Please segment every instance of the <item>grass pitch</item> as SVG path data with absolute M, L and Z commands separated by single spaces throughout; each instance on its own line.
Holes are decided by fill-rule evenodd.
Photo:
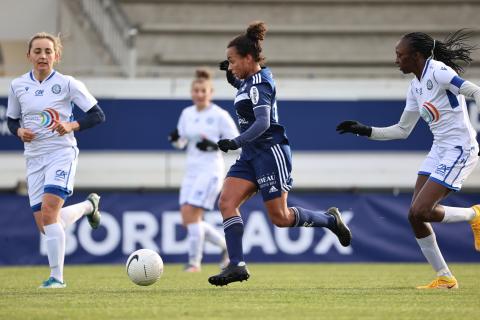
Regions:
M 459 281 L 460 290 L 435 290 L 421 291 L 413 288 L 417 285 L 424 284 L 433 279 L 434 274 L 429 265 L 423 264 L 248 264 L 252 275 L 248 282 L 230 284 L 226 287 L 213 287 L 207 281 L 208 276 L 219 271 L 215 265 L 205 265 L 201 273 L 193 274 L 184 273 L 180 265 L 167 264 L 162 278 L 155 284 L 149 287 L 139 287 L 129 281 L 122 265 L 102 265 L 66 266 L 65 277 L 68 287 L 64 289 L 50 290 L 36 289 L 48 274 L 48 267 L 16 267 L 0 268 L 0 319 L 199 319 L 410 319 L 480 319 L 480 264 L 454 264 L 450 266 Z

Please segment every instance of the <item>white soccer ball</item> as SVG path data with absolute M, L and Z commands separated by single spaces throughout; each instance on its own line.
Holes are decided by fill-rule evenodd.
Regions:
M 128 275 L 132 282 L 138 285 L 142 286 L 146 286 L 150 285 L 154 283 L 159 279 L 163 272 L 163 262 L 160 256 L 155 251 L 148 249 L 141 249 L 132 253 L 127 260 L 126 265 L 126 270 Z

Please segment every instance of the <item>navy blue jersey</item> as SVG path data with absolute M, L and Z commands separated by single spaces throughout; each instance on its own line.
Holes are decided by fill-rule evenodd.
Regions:
M 260 136 L 251 142 L 246 144 L 241 148 L 243 153 L 252 155 L 256 154 L 256 149 L 266 149 L 271 147 L 276 144 L 288 144 L 288 140 L 285 132 L 285 128 L 278 122 L 278 113 L 276 99 L 276 92 L 275 83 L 272 77 L 272 74 L 269 68 L 264 68 L 248 78 L 237 83 L 239 89 L 237 92 L 234 104 L 241 133 L 245 131 L 255 122 L 254 108 L 264 106 L 270 107 L 270 127 Z

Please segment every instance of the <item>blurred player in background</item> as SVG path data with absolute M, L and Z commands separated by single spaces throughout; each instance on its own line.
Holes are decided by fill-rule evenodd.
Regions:
M 205 69 L 198 69 L 191 86 L 191 96 L 194 104 L 184 109 L 181 114 L 176 129 L 169 135 L 169 139 L 175 147 L 180 149 L 187 148 L 186 172 L 181 186 L 179 199 L 183 224 L 187 229 L 188 253 L 189 259 L 184 271 L 191 272 L 200 272 L 205 240 L 221 248 L 222 252 L 221 268 L 225 267 L 228 263 L 228 256 L 224 237 L 214 227 L 203 220 L 204 210 L 212 210 L 221 188 L 225 172 L 223 157 L 215 141 L 225 138 L 232 138 L 238 135 L 238 131 L 234 122 L 228 112 L 212 102 L 213 90 L 213 85 L 210 72 Z
M 218 143 L 219 148 L 225 152 L 242 148 L 241 156 L 230 169 L 225 180 L 219 201 L 219 205 L 224 221 L 224 228 L 230 261 L 229 265 L 217 275 L 212 276 L 208 279 L 211 284 L 222 286 L 232 282 L 247 280 L 250 275 L 244 260 L 242 242 L 244 225 L 238 208 L 260 189 L 270 219 L 277 227 L 326 227 L 335 233 L 343 246 L 349 246 L 351 239 L 350 229 L 343 223 L 338 208 L 331 208 L 326 212 L 317 212 L 298 207 L 287 207 L 288 192 L 292 186 L 292 179 L 290 175 L 292 168 L 290 147 L 284 128 L 279 122 L 276 100 L 276 90 L 270 69 L 261 67 L 263 61 L 261 41 L 265 40 L 266 26 L 263 22 L 253 22 L 244 33 L 234 38 L 227 46 L 228 69 L 231 73 L 229 82 L 238 89 L 234 103 L 241 130 L 241 134 L 233 139 L 221 139 Z M 220 67 L 225 69 L 224 62 Z
M 63 273 L 65 250 L 65 234 L 64 229 L 85 215 L 93 229 L 97 229 L 100 222 L 100 215 L 98 210 L 99 198 L 98 194 L 90 194 L 84 202 L 62 208 L 66 198 L 72 194 L 79 150 L 73 132 L 90 128 L 104 121 L 105 117 L 96 100 L 88 91 L 82 83 L 70 76 L 63 75 L 52 68 L 61 58 L 62 46 L 59 38 L 47 33 L 38 33 L 29 41 L 27 56 L 33 67 L 31 71 L 13 80 L 9 91 L 7 115 L 8 126 L 13 135 L 17 136 L 24 142 L 29 200 L 38 229 L 45 237 L 48 259 L 51 270 L 50 278 L 42 283 L 41 288 L 62 288 L 66 286 L 63 280 Z M 72 114 L 73 103 L 87 114 L 75 122 Z
M 470 122 L 464 96 L 474 98 L 477 106 L 480 106 L 480 87 L 458 76 L 463 70 L 458 61 L 471 63 L 470 53 L 475 48 L 465 43 L 470 34 L 460 30 L 450 35 L 443 43 L 424 33 L 416 32 L 404 35 L 396 45 L 396 63 L 404 74 L 412 73 L 416 76 L 412 80 L 408 89 L 405 109 L 398 123 L 389 127 L 371 127 L 352 120 L 342 122 L 336 128 L 341 134 L 348 132 L 378 140 L 406 139 L 421 116 L 427 122 L 434 137 L 432 148 L 421 166 L 419 170 L 409 214 L 409 220 L 418 243 L 425 257 L 437 273 L 437 278 L 428 285 L 416 287 L 420 289 L 439 288 L 458 288 L 458 284 L 448 267 L 440 251 L 430 222 L 450 223 L 464 221 L 470 222 L 474 237 L 476 251 L 480 251 L 480 204 L 469 208 L 450 207 L 438 204 L 452 191 L 459 191 L 464 181 L 477 166 L 479 148 L 476 138 L 476 133 Z

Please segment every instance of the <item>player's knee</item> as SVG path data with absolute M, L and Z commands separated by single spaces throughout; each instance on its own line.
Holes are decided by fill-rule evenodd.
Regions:
M 285 227 L 289 227 L 293 224 L 289 221 L 288 217 L 281 212 L 276 213 L 270 214 L 272 223 L 276 226 L 279 227 L 283 228 Z
M 429 213 L 432 210 L 424 206 L 413 205 L 410 209 L 409 212 L 408 218 L 411 224 L 417 223 L 420 222 L 428 221 Z
M 232 212 L 236 209 L 232 201 L 226 197 L 222 195 L 221 195 L 218 200 L 218 206 L 220 210 L 223 213 Z
M 43 225 L 47 225 L 58 222 L 57 221 L 58 215 L 57 208 L 55 205 L 51 205 L 47 202 L 43 202 L 45 203 L 42 203 L 41 211 L 42 215 L 42 221 Z

